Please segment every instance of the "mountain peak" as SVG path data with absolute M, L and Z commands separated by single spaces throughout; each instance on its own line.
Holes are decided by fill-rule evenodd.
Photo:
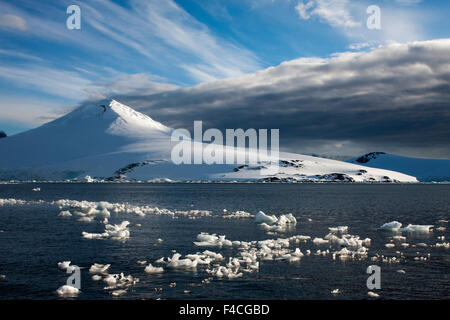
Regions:
M 88 126 L 96 126 L 107 127 L 109 132 L 121 135 L 127 135 L 127 133 L 144 133 L 150 131 L 160 131 L 166 133 L 170 132 L 171 129 L 148 116 L 142 113 L 137 111 L 132 108 L 113 99 L 83 105 L 62 117 L 44 125 L 47 126 L 56 126 L 60 127 L 75 126 L 83 127 Z
M 129 126 L 134 126 L 140 130 L 145 129 L 149 129 L 161 131 L 165 132 L 169 132 L 171 129 L 167 127 L 159 122 L 154 120 L 149 116 L 137 111 L 136 110 L 117 101 L 113 99 L 109 104 L 110 108 Z M 118 122 L 116 120 L 116 125 Z
M 366 163 L 377 158 L 378 156 L 386 154 L 385 152 L 373 152 L 366 154 L 354 160 L 355 162 L 362 163 Z

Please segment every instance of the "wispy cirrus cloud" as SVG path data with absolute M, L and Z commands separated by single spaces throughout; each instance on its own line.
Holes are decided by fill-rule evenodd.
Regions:
M 328 23 L 333 26 L 342 27 L 356 27 L 361 26 L 360 22 L 354 20 L 352 16 L 350 2 L 349 0 L 300 0 L 295 8 L 298 13 L 300 18 L 307 20 L 313 17 L 316 17 Z
M 4 14 L 0 15 L 0 28 L 8 28 L 17 30 L 22 31 L 26 31 L 28 28 L 26 20 L 21 17 L 17 15 L 11 14 Z
M 207 26 L 198 21 L 172 0 L 162 2 L 153 0 L 149 1 L 143 1 L 135 0 L 130 2 L 131 8 L 124 8 L 108 1 L 96 0 L 86 7 L 87 15 L 86 22 L 102 34 L 136 51 L 150 59 L 164 65 L 161 56 L 165 56 L 170 63 L 174 63 L 187 72 L 197 81 L 206 81 L 214 79 L 237 76 L 257 70 L 260 66 L 258 59 L 254 54 L 243 47 L 215 36 Z
M 416 9 L 416 7 L 411 5 L 420 3 L 422 1 L 408 0 L 385 1 L 377 4 L 380 9 L 381 29 L 377 30 L 371 30 L 366 27 L 366 21 L 369 16 L 367 12 L 367 8 L 375 3 L 365 0 L 360 1 L 338 0 L 300 0 L 295 8 L 300 19 L 305 20 L 315 20 L 330 25 L 338 32 L 345 35 L 352 43 L 354 47 L 357 46 L 361 49 L 373 46 L 362 45 L 367 43 L 378 44 L 385 44 L 392 41 L 403 42 L 418 40 L 425 40 L 426 38 L 424 29 L 431 16 L 425 11 Z
M 20 0 L 13 2 L 0 0 L 2 46 L 0 50 L 0 80 L 6 87 L 0 93 L 0 100 L 10 98 L 10 92 L 18 91 L 47 102 L 51 106 L 55 106 L 53 102 L 65 99 L 67 105 L 73 105 L 84 100 L 90 100 L 108 96 L 145 91 L 149 94 L 173 89 L 179 86 L 243 75 L 261 68 L 257 56 L 238 43 L 221 38 L 172 0 L 165 1 L 149 0 L 131 0 L 125 4 L 107 0 L 80 1 L 64 0 L 57 2 Z M 65 23 L 67 5 L 80 5 L 82 26 L 80 30 L 68 30 Z M 17 41 L 39 41 L 43 46 L 17 47 Z M 31 115 L 42 105 L 30 105 Z
M 393 0 L 397 3 L 405 5 L 409 5 L 418 4 L 422 2 L 422 0 Z

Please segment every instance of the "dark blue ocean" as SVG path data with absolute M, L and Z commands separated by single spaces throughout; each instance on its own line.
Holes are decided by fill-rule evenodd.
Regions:
M 0 299 L 60 299 L 54 291 L 66 283 L 68 274 L 58 268 L 57 263 L 68 260 L 81 268 L 81 290 L 76 299 L 368 299 L 366 268 L 370 265 L 381 266 L 381 290 L 373 290 L 382 299 L 450 299 L 450 250 L 434 245 L 450 241 L 448 226 L 442 220 L 450 220 L 450 185 L 415 184 L 411 185 L 313 184 L 86 184 L 26 183 L 22 184 L 0 184 L 0 199 L 43 200 L 42 204 L 0 205 L 0 274 L 5 276 L 0 281 Z M 319 247 L 310 241 L 292 245 L 302 251 L 311 250 L 312 254 L 296 262 L 276 261 L 261 261 L 259 271 L 231 280 L 214 278 L 208 284 L 201 281 L 210 277 L 205 271 L 206 266 L 200 266 L 195 270 L 167 270 L 161 275 L 148 275 L 137 261 L 141 259 L 153 264 L 158 258 L 172 256 L 174 250 L 183 255 L 208 249 L 220 253 L 225 257 L 236 256 L 235 248 L 199 248 L 193 244 L 198 234 L 204 232 L 225 235 L 227 239 L 245 241 L 286 238 L 297 234 L 323 238 L 328 232 L 328 227 L 349 226 L 349 234 L 372 238 L 368 259 L 343 261 L 327 256 L 313 255 Z M 81 232 L 102 232 L 103 225 L 96 221 L 89 223 L 78 222 L 75 216 L 66 218 L 58 217 L 61 209 L 47 203 L 61 199 L 99 201 L 145 205 L 173 210 L 210 210 L 212 215 L 193 219 L 186 216 L 148 215 L 144 217 L 133 214 L 111 212 L 110 223 L 119 223 L 124 220 L 130 221 L 130 237 L 126 242 L 100 239 L 87 240 L 81 236 Z M 224 209 L 229 213 L 242 210 L 255 214 L 261 210 L 268 214 L 278 215 L 291 213 L 297 218 L 297 225 L 284 232 L 269 234 L 251 219 L 223 219 Z M 93 281 L 87 269 L 94 263 L 111 264 L 109 272 L 129 274 L 140 279 L 120 297 L 113 297 L 102 281 Z M 384 247 L 392 238 L 392 234 L 380 231 L 377 227 L 394 220 L 407 224 L 433 225 L 441 229 L 425 234 L 404 234 L 409 247 L 392 249 Z M 396 256 L 399 250 L 405 258 L 401 263 L 374 262 L 369 259 L 374 255 Z M 426 261 L 413 258 L 430 255 Z M 333 289 L 339 289 L 339 295 L 330 294 Z M 38 187 L 42 190 L 36 192 L 31 190 Z M 428 246 L 415 246 L 424 243 Z

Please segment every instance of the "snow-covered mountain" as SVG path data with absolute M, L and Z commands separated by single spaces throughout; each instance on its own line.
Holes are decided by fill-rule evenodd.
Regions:
M 450 160 L 432 159 L 414 158 L 395 155 L 382 152 L 374 152 L 348 160 L 348 162 L 362 165 L 373 168 L 378 168 L 397 171 L 414 176 L 421 182 L 427 182 L 436 181 L 434 182 L 450 181 Z
M 176 165 L 171 160 L 171 150 L 175 142 L 171 142 L 172 129 L 112 99 L 109 103 L 83 106 L 64 116 L 35 129 L 0 140 L 0 180 L 29 180 L 34 179 L 47 180 L 78 179 L 88 176 L 107 180 L 130 179 L 146 180 L 159 179 L 184 180 L 214 180 L 311 181 L 388 182 L 417 182 L 415 177 L 393 171 L 369 168 L 359 165 L 328 159 L 289 153 L 280 153 L 280 169 L 277 175 L 261 175 L 260 166 L 240 164 L 232 165 L 203 164 L 193 165 L 186 164 Z

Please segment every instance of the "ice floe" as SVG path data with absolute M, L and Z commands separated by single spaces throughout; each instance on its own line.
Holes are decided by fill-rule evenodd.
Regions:
M 331 294 L 336 295 L 340 293 L 340 290 L 339 289 L 335 289 L 331 291 Z
M 70 217 L 73 215 L 69 212 L 71 211 L 61 211 L 58 216 L 65 217 Z
M 433 225 L 416 225 L 410 224 L 407 226 L 402 228 L 402 223 L 401 223 L 397 221 L 391 221 L 393 222 L 386 223 L 379 227 L 380 230 L 396 232 L 400 232 L 421 233 L 428 233 L 432 231 Z
M 161 267 L 153 267 L 152 264 L 147 265 L 144 270 L 147 274 L 160 274 L 164 272 L 164 269 Z
M 139 282 L 139 278 L 136 278 L 131 275 L 125 276 L 124 273 L 116 274 L 108 274 L 104 274 L 103 282 L 107 285 L 103 290 L 110 290 L 111 295 L 116 296 L 116 297 L 121 296 L 127 292 L 127 290 Z
M 198 261 L 197 259 L 193 260 L 189 259 L 190 258 L 180 259 L 181 255 L 182 254 L 176 253 L 171 257 L 173 258 L 168 258 L 167 268 L 172 269 L 194 269 L 197 267 Z
M 405 232 L 410 232 L 423 233 L 427 233 L 431 232 L 431 228 L 435 227 L 432 225 L 415 225 L 409 224 L 407 227 L 401 228 L 398 230 Z
M 30 205 L 36 205 L 55 206 L 61 210 L 74 212 L 75 215 L 82 217 L 89 217 L 93 219 L 97 218 L 99 219 L 110 218 L 111 212 L 116 213 L 135 214 L 142 217 L 146 216 L 148 214 L 156 215 L 183 216 L 193 217 L 202 216 L 210 216 L 212 211 L 206 210 L 177 210 L 161 209 L 157 207 L 153 207 L 148 205 L 140 206 L 127 203 L 112 203 L 105 201 L 93 202 L 84 200 L 82 201 L 66 199 L 62 199 L 48 202 L 42 200 L 34 201 L 29 201 L 17 199 L 4 199 L 0 198 L 0 206 L 9 205 Z
M 128 221 L 123 221 L 119 224 L 114 225 L 110 224 L 105 225 L 105 231 L 102 233 L 92 233 L 84 232 L 83 230 L 82 234 L 83 238 L 88 239 L 109 239 L 113 240 L 122 241 L 129 239 L 130 235 L 130 230 L 129 232 L 128 225 L 131 223 Z
M 227 219 L 235 219 L 248 218 L 252 218 L 255 216 L 250 213 L 245 211 L 237 211 L 227 215 L 223 215 L 222 218 Z M 226 212 L 228 211 L 223 211 Z M 226 210 L 225 208 L 224 210 Z
M 94 274 L 106 274 L 108 269 L 109 269 L 110 265 L 111 264 L 102 264 L 94 263 L 89 269 L 89 273 Z
M 215 233 L 211 235 L 207 233 L 202 233 L 198 235 L 197 236 L 197 241 L 193 243 L 197 246 L 210 247 L 232 246 L 233 244 L 231 241 L 226 239 L 224 235 L 219 235 L 218 237 Z
M 261 211 L 259 211 L 254 218 L 254 221 L 266 230 L 271 231 L 278 231 L 280 232 L 285 230 L 291 226 L 295 226 L 297 222 L 296 218 L 291 214 L 282 215 L 278 217 L 274 215 L 268 215 Z
M 396 232 L 401 228 L 402 225 L 403 224 L 397 221 L 393 221 L 391 222 L 386 223 L 379 227 L 380 230 Z
M 56 290 L 56 293 L 61 297 L 75 297 L 79 294 L 80 290 L 77 288 L 72 286 L 66 285 L 64 285 L 62 286 Z
M 74 271 L 75 269 L 75 267 L 70 265 L 71 263 L 71 261 L 65 261 L 61 262 L 58 262 L 58 267 L 62 270 L 64 270 L 70 273 Z

